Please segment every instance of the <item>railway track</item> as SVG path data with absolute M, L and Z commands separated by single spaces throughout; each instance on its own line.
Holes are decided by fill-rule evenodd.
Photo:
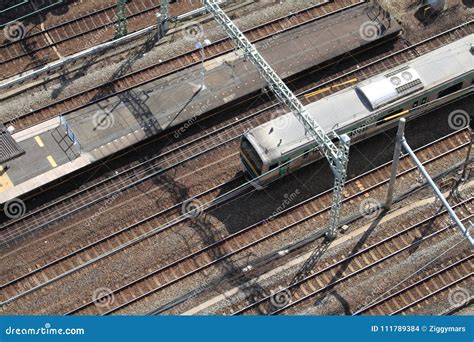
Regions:
M 120 190 L 120 187 L 117 183 L 117 186 Z M 129 239 L 130 239 L 130 237 L 126 238 Z M 126 296 L 125 294 L 124 296 Z M 108 190 L 107 189 L 107 191 L 108 191 Z M 105 190 L 105 192 L 106 192 L 106 191 Z M 87 311 L 86 310 L 86 312 L 87 312 Z
M 53 48 L 54 44 L 47 39 L 47 34 L 56 42 L 66 41 L 68 37 L 76 35 L 75 30 L 78 30 L 77 37 L 83 31 L 87 30 L 88 25 L 92 25 L 92 29 L 99 24 L 94 21 L 96 15 L 103 12 L 112 19 L 110 15 L 115 7 L 114 5 L 99 9 L 80 18 L 68 20 L 62 23 L 50 26 L 42 30 L 29 31 L 22 40 L 10 41 L 5 38 L 6 43 L 0 45 L 3 52 L 0 58 L 0 69 L 2 72 L 1 79 L 5 79 L 16 73 L 18 65 L 26 65 L 30 64 L 30 68 L 38 66 L 43 62 L 47 63 L 55 59 L 59 58 Z M 36 61 L 32 61 L 33 57 L 28 55 L 33 54 Z M 105 19 L 101 18 L 102 23 Z
M 223 203 L 230 198 L 224 197 L 216 200 L 218 194 L 225 188 L 230 187 L 238 189 L 232 198 L 243 193 L 248 193 L 255 190 L 248 186 L 243 186 L 246 182 L 241 177 L 219 185 L 185 201 L 176 204 L 124 228 L 84 246 L 70 253 L 45 264 L 31 271 L 1 285 L 3 295 L 2 302 L 13 300 L 60 279 L 96 261 L 142 241 L 150 236 L 162 233 L 190 218 L 197 217 L 201 212 Z
M 24 71 L 47 64 L 62 57 L 67 56 L 101 43 L 113 38 L 116 21 L 116 4 L 103 7 L 85 15 L 35 32 L 18 41 L 10 42 L 0 46 L 4 52 L 0 60 L 1 79 L 5 79 L 17 73 L 20 68 Z M 134 0 L 126 3 L 126 13 L 128 20 L 128 25 L 131 32 L 155 24 L 156 20 L 155 14 L 159 7 L 159 0 Z M 185 1 L 170 6 L 170 15 L 179 15 L 198 7 L 199 3 Z
M 97 189 L 102 189 L 94 191 L 92 186 L 70 195 L 47 206 L 29 213 L 21 218 L 21 225 L 18 221 L 11 221 L 1 227 L 0 240 L 5 242 L 14 237 L 21 234 L 25 227 L 29 227 L 30 231 L 33 225 L 37 227 L 42 227 L 54 221 L 54 217 L 61 219 L 69 214 L 83 208 L 84 200 L 94 198 L 87 205 L 95 203 L 99 200 L 110 196 L 118 187 L 121 190 L 138 183 L 135 182 L 141 175 L 150 173 L 145 177 L 141 178 L 142 181 L 156 175 L 156 172 L 148 173 L 149 170 L 158 169 L 165 169 L 162 164 L 168 164 L 167 162 L 154 164 L 150 165 L 152 161 L 156 161 L 157 157 L 168 157 L 168 151 L 161 155 L 153 157 L 148 161 L 130 169 L 127 173 L 122 172 L 97 184 Z M 258 119 L 251 125 L 244 122 L 264 111 L 262 110 L 239 119 L 237 123 L 241 123 L 242 132 L 246 129 L 251 128 L 264 122 Z M 189 153 L 185 151 L 180 154 L 176 152 L 178 148 L 171 150 L 173 156 L 185 157 L 186 161 Z M 106 182 L 110 183 L 113 178 L 118 184 L 107 187 L 101 185 Z M 212 134 L 208 134 L 193 141 L 195 142 L 204 137 L 214 136 L 215 133 L 222 130 L 211 130 Z M 205 143 L 209 146 L 215 146 L 215 140 L 223 140 L 218 137 L 213 141 Z M 66 203 L 58 209 L 51 208 L 59 202 Z M 178 151 L 183 151 L 185 147 L 189 147 L 187 143 L 185 146 L 180 146 Z M 130 185 L 126 187 L 121 185 L 126 182 Z M 9 227 L 10 233 L 5 233 L 7 227 Z M 121 182 L 119 177 L 126 179 L 126 181 Z M 239 136 L 235 134 L 231 134 L 235 139 Z M 230 132 L 223 132 L 227 137 Z M 200 147 L 193 147 L 194 151 Z M 75 209 L 71 209 L 70 206 L 75 206 Z M 266 118 L 270 118 L 267 112 Z M 225 125 L 225 129 L 231 126 Z M 235 120 L 232 125 L 236 125 Z M 79 196 L 85 196 L 80 199 Z M 133 175 L 128 178 L 129 174 Z M 276 107 L 272 106 L 268 109 Z
M 73 0 L 34 0 L 32 1 L 16 1 L 16 5 L 13 1 L 3 1 L 0 10 L 2 11 L 2 15 L 0 18 L 0 28 L 4 28 L 6 24 L 10 22 L 16 18 L 23 18 L 29 20 L 31 19 L 31 13 L 38 11 L 40 14 L 49 9 L 56 9 L 65 3 Z M 0 32 L 0 39 L 6 39 L 6 33 L 2 29 Z M 8 11 L 7 8 L 11 8 Z
M 427 241 L 433 242 L 449 236 L 452 225 L 449 216 L 445 210 L 428 217 L 394 234 L 360 250 L 346 257 L 342 256 L 335 263 L 329 262 L 321 264 L 308 275 L 292 284 L 278 293 L 284 293 L 291 299 L 282 305 L 275 305 L 275 300 L 271 300 L 277 295 L 268 295 L 250 304 L 246 303 L 235 306 L 230 309 L 233 315 L 260 315 L 295 314 L 310 300 L 339 284 L 347 281 L 358 275 L 373 269 L 406 251 Z M 461 220 L 465 222 L 473 217 L 471 208 L 473 199 L 472 197 L 455 205 L 454 209 Z M 423 233 L 423 227 L 436 220 L 436 227 L 432 227 L 429 234 Z
M 102 199 L 109 197 L 116 192 L 124 190 L 156 175 L 163 171 L 152 171 L 160 169 L 165 170 L 169 164 L 177 165 L 176 160 L 179 158 L 189 160 L 188 156 L 192 153 L 188 150 L 200 150 L 204 148 L 197 146 L 191 146 L 190 142 L 176 148 L 172 148 L 166 147 L 164 153 L 153 157 L 145 163 L 141 163 L 131 168 L 125 172 L 121 172 L 107 179 L 103 179 L 93 186 L 82 189 L 59 200 L 37 209 L 28 213 L 19 219 L 7 222 L 0 227 L 0 245 L 12 240 L 27 231 L 37 230 L 31 227 L 43 227 L 95 203 Z M 263 123 L 263 119 L 255 118 L 258 115 L 265 112 L 265 106 L 262 109 L 238 119 L 238 121 L 230 120 L 231 124 L 224 124 L 218 129 L 207 130 L 201 137 L 192 141 L 193 144 L 208 137 L 210 141 L 202 142 L 203 145 L 211 146 L 214 148 L 223 145 L 214 143 L 221 140 L 232 140 L 227 138 L 230 135 L 236 138 L 239 136 L 231 126 L 238 127 L 242 132 Z M 163 157 L 171 159 L 171 161 L 160 162 L 156 160 Z M 271 119 L 271 115 L 266 113 L 265 120 Z M 195 158 L 203 153 L 193 153 Z M 250 119 L 253 120 L 252 124 L 245 122 Z M 220 132 L 224 136 L 222 137 L 215 135 Z M 266 108 L 268 110 L 274 108 L 275 105 Z M 206 148 L 208 152 L 211 148 Z
M 201 63 L 201 54 L 199 50 L 194 49 L 183 54 L 177 56 L 132 72 L 115 79 L 60 100 L 41 108 L 32 108 L 31 112 L 14 119 L 16 129 L 21 130 L 60 115 L 64 115 L 84 107 L 157 79 Z M 364 3 L 362 0 L 341 0 L 336 2 L 329 2 L 315 5 L 305 10 L 295 13 L 290 17 L 280 18 L 257 26 L 244 32 L 247 37 L 254 43 L 274 35 L 308 23 L 318 19 Z M 226 38 L 215 42 L 204 49 L 205 60 L 211 59 L 220 56 L 233 50 L 234 46 L 230 38 Z
M 34 270 L 2 285 L 2 292 L 6 297 L 2 303 L 10 302 L 51 284 L 58 280 L 98 261 L 114 254 L 163 231 L 189 218 L 189 215 L 182 215 L 160 226 L 152 226 L 160 223 L 153 220 L 158 214 L 138 224 L 130 226 L 92 244 L 83 247 L 63 257 L 38 267 Z M 126 293 L 136 300 L 142 296 L 137 297 L 136 292 L 143 293 L 143 288 L 150 289 L 149 284 L 136 287 L 144 279 L 152 279 L 152 283 L 160 282 L 161 287 L 166 287 L 173 283 L 221 260 L 224 256 L 216 260 L 209 261 L 210 256 L 220 255 L 219 251 L 226 251 L 225 258 L 244 249 L 248 249 L 260 241 L 268 239 L 290 228 L 295 224 L 301 222 L 302 213 L 292 216 L 293 223 L 288 226 L 288 220 L 281 222 L 277 219 L 272 220 L 270 229 L 260 222 L 247 228 L 236 234 L 230 235 L 215 243 L 167 265 L 152 273 L 121 288 L 117 292 Z M 469 144 L 466 132 L 458 132 L 431 144 L 418 152 L 419 158 L 427 164 L 435 162 L 439 159 L 460 151 Z M 360 196 L 384 185 L 388 180 L 390 172 L 390 165 L 386 164 L 369 175 L 363 175 L 351 181 L 346 188 L 345 201 L 354 201 L 356 197 Z M 307 220 L 328 210 L 331 204 L 331 195 L 328 191 L 297 205 L 303 213 L 312 213 L 303 220 Z M 405 180 L 416 177 L 416 167 L 410 165 L 409 159 L 403 158 L 400 165 L 402 171 L 399 177 Z M 203 194 L 203 200 L 212 199 L 213 188 Z M 192 265 L 202 265 L 198 268 L 194 267 L 192 272 L 183 273 Z M 360 177 L 371 179 L 361 187 Z M 97 309 L 92 302 L 85 307 Z M 176 209 L 180 205 L 176 205 L 165 212 L 169 212 Z M 249 236 L 241 238 L 244 232 Z M 385 168 L 385 173 L 379 170 Z M 276 230 L 266 235 L 268 231 Z M 167 273 L 163 279 L 163 272 Z M 259 230 L 255 238 L 256 230 Z M 77 311 L 83 311 L 83 307 Z M 129 292 L 123 291 L 128 288 Z
M 203 132 L 200 136 L 177 147 L 165 148 L 162 153 L 121 172 L 103 180 L 96 184 L 91 185 L 46 206 L 30 212 L 19 219 L 8 222 L 0 227 L 0 246 L 11 242 L 26 233 L 30 233 L 41 229 L 53 223 L 60 222 L 75 213 L 90 206 L 138 185 L 147 180 L 162 174 L 171 169 L 231 142 L 238 140 L 244 131 L 261 124 L 270 119 L 270 113 L 260 116 L 260 110 L 248 116 L 244 119 L 223 124 Z
M 214 243 L 167 264 L 150 273 L 114 290 L 111 294 L 114 298 L 115 307 L 111 308 L 98 307 L 93 300 L 69 312 L 69 314 L 108 314 L 116 312 L 150 295 L 166 288 L 196 273 L 215 265 L 221 261 L 243 251 L 253 250 L 258 244 L 269 241 L 288 231 L 296 225 L 313 218 L 317 216 L 326 215 L 331 205 L 331 191 L 320 194 L 281 212 L 269 222 L 265 220 L 249 226 L 234 234 L 229 235 Z M 379 189 L 388 182 L 390 171 L 390 164 L 350 181 L 346 188 L 345 203 L 352 203 L 366 194 Z M 436 161 L 458 150 L 450 148 L 442 153 L 443 147 L 435 150 L 440 153 L 433 158 L 434 150 L 419 152 L 420 159 L 425 161 L 425 165 Z M 400 177 L 405 180 L 416 177 L 416 167 L 409 167 L 409 159 L 403 159 Z M 446 144 L 445 148 L 454 141 Z
M 44 267 L 40 267 L 39 269 L 32 272 L 27 276 L 30 276 L 43 269 L 44 269 Z M 72 251 L 71 255 L 79 254 L 80 252 L 78 254 L 77 251 L 73 252 Z M 148 218 L 143 221 L 146 221 L 150 219 L 155 218 L 155 216 L 150 217 L 152 218 Z M 130 229 L 126 228 L 119 231 L 122 232 L 123 230 L 127 231 Z M 238 134 L 233 138 L 236 138 L 240 135 Z M 177 160 L 181 157 L 179 157 L 175 160 Z M 55 263 L 56 263 L 56 261 L 52 262 Z M 96 194 L 92 195 L 95 196 Z M 162 213 L 161 211 L 159 214 Z M 167 211 L 166 209 L 165 212 Z M 134 226 L 136 225 L 131 225 Z M 5 285 L 7 285 L 6 283 Z
M 273 227 L 268 228 L 261 222 L 248 227 L 238 233 L 230 235 L 215 243 L 167 265 L 115 290 L 113 294 L 116 302 L 123 303 L 106 313 L 111 313 L 170 285 L 241 251 L 247 250 L 264 241 L 268 240 L 289 229 L 296 224 L 326 212 L 330 208 L 331 200 L 330 191 L 329 191 L 297 205 L 299 212 L 291 216 L 292 223 L 288 225 L 288 218 L 281 223 L 277 218 L 273 222 Z M 359 177 L 349 183 L 345 201 L 352 201 L 366 193 L 377 189 L 387 183 L 390 167 L 386 165 L 386 176 L 385 180 L 380 173 L 377 177 L 378 172 L 372 173 L 370 184 L 364 183 L 367 188 L 361 192 Z M 77 313 L 97 314 L 96 310 L 101 308 L 95 306 L 93 301 L 70 312 Z M 416 168 L 408 168 L 399 175 L 405 180 L 415 178 Z M 446 156 L 459 149 L 455 148 L 440 154 Z M 443 157 L 439 156 L 430 159 L 427 163 L 431 163 Z M 301 220 L 302 216 L 309 212 L 313 213 Z M 452 136 L 448 140 L 457 139 Z M 157 283 L 161 286 L 156 287 Z M 454 141 L 451 141 L 448 146 Z
M 434 272 L 411 284 L 398 291 L 395 292 L 356 311 L 353 315 L 393 315 L 416 314 L 416 309 L 424 302 L 445 294 L 448 291 L 454 287 L 466 285 L 470 281 L 472 281 L 472 269 L 473 265 L 472 261 L 473 255 L 470 254 L 466 256 L 459 256 L 458 259 L 445 266 L 444 265 Z
M 192 153 L 185 150 L 202 149 L 198 146 L 194 148 L 192 144 L 198 142 L 205 138 L 228 141 L 228 135 L 236 137 L 235 130 L 228 133 L 224 130 L 232 126 L 224 124 L 214 130 L 208 130 L 200 137 L 177 147 L 165 149 L 164 153 L 154 156 L 148 161 L 134 166 L 129 169 L 105 179 L 102 179 L 97 183 L 73 193 L 54 202 L 30 212 L 19 219 L 7 222 L 0 227 L 0 245 L 12 240 L 25 233 L 48 225 L 114 194 L 124 190 L 156 175 L 159 171 L 149 171 L 159 169 L 167 165 L 176 165 L 175 158 L 182 158 L 189 160 Z M 418 50 L 426 52 L 443 44 L 457 39 L 474 31 L 474 26 L 471 21 L 431 38 L 363 65 L 354 70 L 323 79 L 320 83 L 296 94 L 308 103 L 316 100 L 322 94 L 321 89 L 340 89 L 353 83 L 348 81 L 355 77 L 360 80 L 371 76 L 385 68 L 393 67 L 419 55 Z M 240 124 L 244 130 L 255 126 L 247 123 L 247 119 L 252 119 L 257 115 L 276 108 L 279 104 L 273 104 L 268 106 L 264 106 L 249 115 L 242 116 L 231 125 Z M 216 147 L 221 145 L 204 140 L 201 144 Z M 170 158 L 171 161 L 157 161 L 161 157 Z M 224 139 L 214 134 L 219 132 L 225 134 Z M 262 120 L 257 119 L 255 124 L 261 124 Z M 203 153 L 194 153 L 195 157 Z M 313 94 L 317 92 L 317 97 Z

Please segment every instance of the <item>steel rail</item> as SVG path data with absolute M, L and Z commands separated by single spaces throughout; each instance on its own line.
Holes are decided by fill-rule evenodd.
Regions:
M 391 252 L 353 272 L 348 275 L 333 281 L 319 289 L 296 300 L 281 308 L 277 308 L 269 314 L 273 315 L 278 314 L 306 300 L 311 297 L 348 279 L 379 264 L 388 259 L 404 251 L 444 232 L 451 228 L 454 224 L 450 224 L 434 232 L 422 237 L 418 240 L 399 249 L 394 252 Z M 302 284 L 333 268 L 348 262 L 349 261 L 395 238 L 420 227 L 436 218 L 448 215 L 447 211 L 443 210 L 423 220 L 389 236 L 344 258 L 335 263 L 329 265 L 301 279 L 282 290 L 289 290 Z M 233 315 L 238 315 L 250 310 L 263 303 L 268 301 L 273 296 L 265 296 L 265 297 L 233 313 Z M 459 208 L 474 200 L 474 196 L 457 204 L 453 207 Z M 474 214 L 463 218 L 463 221 L 469 220 Z
M 138 300 L 152 293 L 162 289 L 203 269 L 215 264 L 220 261 L 255 245 L 256 244 L 273 237 L 294 227 L 329 210 L 331 206 L 327 206 L 322 209 L 281 228 L 274 232 L 262 238 L 223 256 L 180 277 L 172 281 L 141 296 L 135 296 L 133 301 Z M 146 275 L 114 291 L 120 291 L 133 285 L 142 280 L 172 267 L 184 261 L 226 242 L 233 238 L 237 237 L 267 222 L 266 219 L 250 225 L 233 234 L 229 235 L 222 239 L 195 252 Z M 326 195 L 330 195 L 331 191 L 330 189 L 320 194 L 314 196 L 281 211 L 275 217 L 281 216 L 286 213 L 296 209 L 308 203 L 321 198 Z M 385 181 L 381 181 L 354 194 L 345 198 L 344 202 L 350 201 L 385 184 L 389 180 L 388 177 Z M 363 175 L 368 175 L 378 171 L 383 167 L 378 167 Z M 427 164 L 438 159 L 437 156 L 426 161 Z M 397 177 L 401 177 L 407 174 L 407 172 L 402 172 Z M 107 312 L 111 314 L 123 306 Z M 362 175 L 349 181 L 353 182 L 359 179 Z M 84 308 L 86 304 L 80 308 L 77 308 L 74 312 Z M 88 305 L 95 303 L 91 301 Z M 126 305 L 131 304 L 126 302 Z M 412 171 L 416 169 L 415 166 Z
M 339 80 L 348 76 L 356 72 L 358 72 L 383 61 L 394 56 L 407 51 L 414 48 L 418 47 L 422 43 L 430 41 L 435 38 L 445 35 L 456 30 L 461 27 L 463 27 L 468 24 L 466 23 L 446 31 L 435 36 L 391 54 L 361 67 L 355 70 L 345 73 L 330 80 L 312 87 L 297 94 L 298 96 L 302 96 L 307 93 L 319 88 L 324 87 Z M 276 103 L 243 118 L 242 117 L 242 121 L 248 118 L 254 117 L 256 115 L 270 109 L 275 108 L 279 105 Z M 67 197 L 51 204 L 44 208 L 39 209 L 44 211 L 45 209 L 57 204 L 60 201 L 66 200 L 81 193 L 81 192 L 77 193 L 74 193 Z M 10 221 L 5 225 L 0 226 L 0 229 L 15 223 L 16 222 L 30 216 L 28 213 L 27 215 L 21 218 L 14 221 Z M 104 182 L 116 177 L 120 176 L 122 173 L 117 174 L 103 181 Z M 37 213 L 39 211 L 36 211 L 31 214 Z M 89 189 L 91 188 L 96 185 L 92 185 Z M 157 159 L 160 156 L 156 156 Z M 112 195 L 110 193 L 109 197 Z M 139 167 L 140 165 L 135 166 Z M 239 118 L 239 122 L 241 121 Z M 103 197 L 106 198 L 107 196 Z
M 144 67 L 114 79 L 72 95 L 50 104 L 36 109 L 31 112 L 16 117 L 5 124 L 16 122 L 18 126 L 19 121 L 34 116 L 40 112 L 47 111 L 51 107 L 60 105 L 79 97 L 94 92 L 107 87 L 118 82 L 123 82 L 128 83 L 125 80 L 135 77 L 140 80 L 122 88 L 118 91 L 113 92 L 82 104 L 71 109 L 61 110 L 61 115 L 65 115 L 81 109 L 134 88 L 141 86 L 165 77 L 177 72 L 200 64 L 202 59 L 195 59 L 190 56 L 199 52 L 194 47 L 193 49 L 181 54 L 165 60 Z M 252 41 L 254 43 L 282 33 L 320 19 L 326 17 L 333 15 L 365 3 L 365 0 L 359 0 L 359 2 L 310 19 L 269 34 L 265 33 Z M 223 38 L 214 42 L 210 45 L 204 48 L 206 61 L 223 55 L 233 50 L 229 38 Z M 186 58 L 191 59 L 191 63 L 187 60 L 183 66 L 176 67 L 172 70 L 143 81 L 137 76 L 164 65 L 170 65 L 178 60 L 186 60 Z M 263 27 L 272 27 L 274 23 L 282 21 L 286 16 L 262 23 L 243 32 L 247 34 L 251 34 L 259 31 L 261 32 Z M 332 2 L 315 5 L 292 14 L 291 17 L 301 16 L 308 11 L 326 5 L 334 3 Z M 16 131 L 20 131 L 29 127 L 29 126 L 24 127 L 20 124 Z M 216 52 L 211 52 L 220 46 L 225 48 Z M 36 125 L 49 119 L 51 117 L 35 122 Z M 226 43 L 230 47 L 225 47 Z
M 365 312 L 369 311 L 377 307 L 395 297 L 417 287 L 418 286 L 430 280 L 439 275 L 443 274 L 447 271 L 457 267 L 455 266 L 463 265 L 467 261 L 473 257 L 473 255 L 469 255 L 451 264 L 446 266 L 439 270 L 426 276 L 419 280 L 379 300 L 352 313 L 352 315 L 360 315 Z M 424 296 L 423 297 L 411 302 L 410 304 L 389 313 L 387 314 L 392 315 L 399 314 L 400 312 L 405 310 L 415 305 L 428 297 Z M 464 280 L 468 276 L 472 276 L 472 273 L 468 275 L 455 280 L 451 285 L 450 283 L 448 287 L 449 287 L 456 283 Z M 438 290 L 437 288 L 434 292 L 430 292 L 431 295 L 435 295 Z

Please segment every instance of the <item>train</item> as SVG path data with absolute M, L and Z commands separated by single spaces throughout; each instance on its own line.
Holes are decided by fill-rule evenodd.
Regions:
M 386 71 L 338 92 L 307 105 L 306 109 L 331 139 L 336 143 L 339 135 L 346 134 L 350 136 L 352 145 L 395 126 L 401 117 L 411 120 L 439 107 L 462 97 L 472 95 L 474 78 L 474 33 L 468 36 L 434 50 L 407 63 Z M 240 142 L 240 158 L 243 170 L 247 177 L 251 179 L 256 188 L 263 188 L 272 182 L 316 161 L 322 157 L 315 140 L 306 134 L 302 125 L 294 115 L 290 112 L 243 133 Z

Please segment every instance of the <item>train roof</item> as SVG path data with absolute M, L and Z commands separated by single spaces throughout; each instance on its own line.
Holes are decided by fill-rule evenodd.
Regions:
M 377 76 L 356 86 L 355 90 L 362 99 L 369 105 L 371 110 L 376 110 L 394 101 L 419 90 L 423 89 L 424 85 L 418 72 L 411 66 L 407 65 L 392 72 Z
M 474 33 L 466 37 L 421 56 L 406 64 L 394 68 L 351 87 L 307 105 L 306 108 L 326 133 L 334 131 L 343 126 L 363 119 L 392 103 L 402 100 L 404 96 L 441 83 L 456 76 L 474 70 L 474 52 L 470 49 L 474 41 Z M 304 128 L 290 112 L 249 131 L 255 147 L 267 161 L 277 159 L 287 152 L 312 140 L 305 136 Z M 400 80 L 392 79 L 397 76 Z

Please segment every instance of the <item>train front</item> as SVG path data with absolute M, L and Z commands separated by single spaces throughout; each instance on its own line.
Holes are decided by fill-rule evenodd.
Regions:
M 242 165 L 243 170 L 249 178 L 254 179 L 259 177 L 262 173 L 263 166 L 263 162 L 261 157 L 258 152 L 254 146 L 255 142 L 252 135 L 246 132 L 241 138 L 240 149 L 240 157 Z

